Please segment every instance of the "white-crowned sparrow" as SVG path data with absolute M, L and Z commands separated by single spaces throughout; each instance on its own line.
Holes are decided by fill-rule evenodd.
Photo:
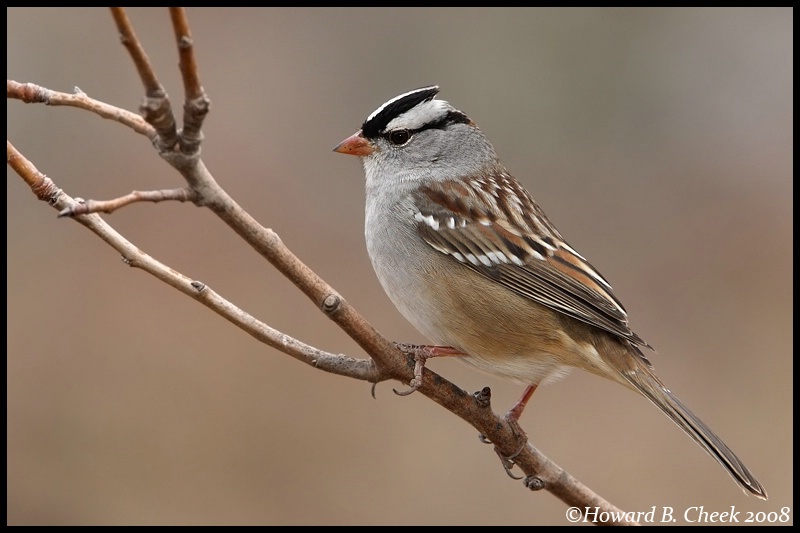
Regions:
M 627 314 L 606 280 L 578 252 L 568 245 L 531 196 L 501 163 L 492 145 L 467 115 L 435 97 L 440 88 L 432 85 L 404 93 L 384 103 L 365 120 L 360 130 L 337 145 L 334 151 L 361 157 L 366 177 L 366 244 L 375 272 L 385 291 L 402 314 L 434 344 L 419 359 L 412 388 L 420 384 L 425 357 L 456 354 L 482 370 L 527 384 L 524 395 L 506 416 L 515 424 L 536 386 L 563 376 L 574 366 L 613 380 L 645 396 L 709 453 L 749 492 L 766 500 L 766 490 L 722 440 L 672 394 L 655 375 L 640 347 L 651 347 L 629 328 Z

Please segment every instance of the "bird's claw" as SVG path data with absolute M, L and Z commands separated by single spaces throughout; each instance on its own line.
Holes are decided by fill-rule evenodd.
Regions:
M 409 384 L 409 388 L 403 391 L 398 391 L 397 389 L 393 389 L 394 393 L 400 396 L 406 396 L 411 394 L 420 388 L 422 384 L 421 374 L 418 380 L 415 376 L 415 378 L 411 380 Z
M 513 479 L 518 480 L 523 478 L 514 475 L 511 471 L 516 464 L 514 459 L 520 455 L 527 445 L 527 437 L 525 433 L 514 418 L 506 416 L 506 421 L 508 422 L 514 436 L 520 439 L 520 443 L 515 452 L 508 456 L 503 455 L 496 445 L 494 449 L 501 461 L 502 466 L 508 475 Z M 485 444 L 493 444 L 484 434 L 479 434 L 479 440 Z
M 523 479 L 523 476 L 518 476 L 514 475 L 511 471 L 516 464 L 514 460 L 524 449 L 527 444 L 526 440 L 514 453 L 509 456 L 504 456 L 496 446 L 495 451 L 500 459 L 503 467 L 508 476 L 515 480 Z
M 405 391 L 393 391 L 400 396 L 406 396 L 418 390 L 423 385 L 423 371 L 427 359 L 436 357 L 453 356 L 464 356 L 465 354 L 458 350 L 449 346 L 427 345 L 420 345 L 400 343 L 394 342 L 395 346 L 405 354 L 413 356 L 414 362 L 414 378 L 409 382 L 410 388 Z

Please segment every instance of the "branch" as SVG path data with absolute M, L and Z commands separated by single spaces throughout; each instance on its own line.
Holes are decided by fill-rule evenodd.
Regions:
M 137 37 L 123 8 L 110 8 L 115 23 L 120 34 L 120 40 L 128 51 L 144 86 L 145 97 L 140 107 L 144 119 L 156 129 L 157 137 L 153 140 L 160 151 L 172 149 L 178 141 L 178 137 L 175 120 L 171 108 L 169 98 L 164 88 L 158 80 L 147 56 Z
M 188 154 L 192 154 L 198 151 L 203 138 L 201 130 L 202 124 L 210 108 L 210 101 L 201 86 L 194 53 L 193 42 L 186 14 L 184 8 L 169 8 L 180 57 L 179 66 L 183 79 L 185 91 L 184 118 L 184 126 L 181 132 L 181 152 Z
M 51 90 L 31 83 L 21 83 L 11 80 L 7 80 L 7 98 L 17 99 L 27 103 L 42 103 L 52 106 L 70 106 L 89 111 L 103 118 L 118 122 L 153 140 L 156 136 L 156 131 L 149 123 L 140 116 L 131 112 L 88 97 L 83 91 L 76 87 L 74 94 L 65 93 Z
M 188 201 L 193 201 L 197 198 L 193 190 L 186 188 L 179 188 L 175 189 L 154 191 L 133 191 L 129 194 L 118 198 L 106 201 L 85 200 L 83 203 L 77 202 L 59 211 L 58 217 L 73 217 L 86 214 L 103 212 L 108 214 L 118 209 L 136 202 L 151 202 L 156 203 L 168 200 L 183 202 Z
M 145 253 L 117 232 L 97 214 L 79 215 L 81 203 L 64 192 L 48 177 L 43 174 L 7 140 L 7 163 L 31 188 L 38 199 L 46 202 L 62 213 L 73 213 L 72 218 L 94 233 L 121 254 L 123 262 L 130 267 L 139 268 L 197 301 L 260 341 L 289 355 L 302 362 L 332 373 L 375 383 L 387 378 L 378 373 L 372 361 L 355 359 L 319 350 L 277 330 L 256 319 L 216 293 L 204 283 L 193 279 L 162 263 Z

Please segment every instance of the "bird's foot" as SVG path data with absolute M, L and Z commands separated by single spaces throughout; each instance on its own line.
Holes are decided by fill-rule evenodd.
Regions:
M 409 389 L 403 391 L 393 390 L 397 395 L 406 396 L 416 391 L 422 386 L 423 380 L 423 370 L 427 360 L 435 357 L 456 356 L 463 356 L 463 353 L 449 346 L 419 345 L 396 343 L 394 344 L 404 353 L 413 356 L 415 362 L 414 367 L 414 376 L 409 384 Z

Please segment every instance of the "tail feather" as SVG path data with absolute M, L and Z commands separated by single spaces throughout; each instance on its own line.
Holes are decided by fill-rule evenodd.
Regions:
M 663 385 L 653 373 L 642 365 L 635 369 L 621 372 L 622 374 L 633 387 L 647 398 L 663 412 L 696 442 L 721 464 L 743 489 L 759 498 L 766 500 L 767 494 L 763 486 L 726 444 L 703 422 Z

